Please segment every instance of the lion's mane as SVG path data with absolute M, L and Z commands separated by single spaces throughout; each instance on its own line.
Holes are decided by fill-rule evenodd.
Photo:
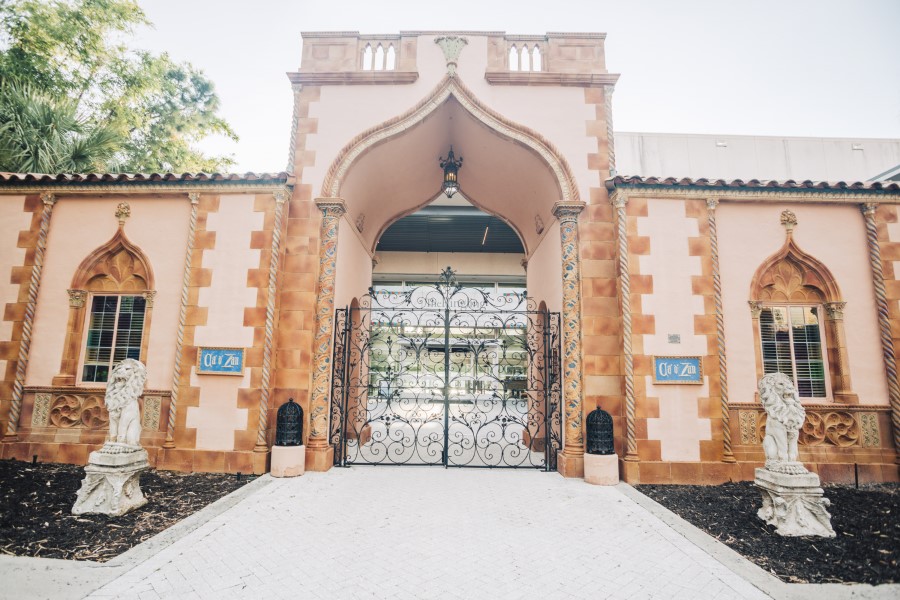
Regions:
M 132 359 L 123 359 L 113 370 L 110 376 L 105 397 L 105 405 L 109 412 L 119 410 L 131 402 L 136 401 L 142 393 L 147 374 L 145 368 L 139 361 Z M 127 367 L 131 367 L 131 375 L 124 379 L 122 373 Z
M 791 379 L 783 373 L 770 373 L 761 379 L 758 386 L 759 396 L 762 404 L 768 414 L 769 419 L 774 419 L 783 424 L 787 430 L 798 430 L 805 421 L 805 410 L 799 401 L 799 397 Z M 779 382 L 785 388 L 789 389 L 796 401 L 792 404 L 786 403 L 782 395 L 776 389 Z

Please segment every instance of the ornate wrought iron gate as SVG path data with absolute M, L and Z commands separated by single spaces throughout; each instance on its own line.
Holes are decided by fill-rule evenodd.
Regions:
M 437 283 L 396 291 L 372 291 L 363 298 L 359 306 L 336 310 L 329 439 L 335 448 L 335 465 L 366 464 L 441 465 L 449 467 L 532 468 L 554 470 L 561 441 L 559 344 L 560 315 L 542 310 L 523 293 L 493 294 L 493 290 L 460 286 L 448 266 Z

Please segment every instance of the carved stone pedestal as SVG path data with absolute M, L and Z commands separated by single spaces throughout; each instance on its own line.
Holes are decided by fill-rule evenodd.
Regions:
M 148 456 L 147 452 L 139 446 L 132 446 L 107 442 L 102 449 L 91 453 L 85 470 L 86 476 L 78 493 L 76 501 L 72 510 L 72 514 L 96 513 L 119 516 L 143 505 L 147 502 L 140 489 L 139 478 L 142 472 L 149 469 Z
M 618 456 L 616 454 L 606 455 L 584 454 L 584 479 L 586 483 L 597 485 L 617 485 L 619 481 Z
M 814 473 L 795 474 L 777 473 L 759 467 L 755 471 L 755 485 L 761 490 L 763 506 L 758 511 L 758 516 L 769 524 L 777 527 L 776 532 L 783 536 L 807 536 L 836 537 L 830 522 L 831 516 L 827 510 L 831 502 L 825 497 L 818 475 Z
M 271 475 L 274 477 L 291 477 L 303 475 L 305 472 L 306 456 L 306 448 L 304 445 L 296 446 L 282 446 L 274 445 L 271 450 Z

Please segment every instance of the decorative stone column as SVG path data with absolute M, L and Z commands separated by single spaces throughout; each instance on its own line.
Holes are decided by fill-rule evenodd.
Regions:
M 843 312 L 847 302 L 841 301 L 824 303 L 825 311 L 826 337 L 831 354 L 829 358 L 832 364 L 832 393 L 836 402 L 847 404 L 858 404 L 858 397 L 852 390 L 849 362 L 843 320 Z
M 178 398 L 181 379 L 182 359 L 187 310 L 189 302 L 189 292 L 191 280 L 191 268 L 197 223 L 200 194 L 196 192 L 189 192 L 188 197 L 191 204 L 191 212 L 189 226 L 189 235 L 185 254 L 178 326 L 176 336 L 175 361 L 173 371 L 173 379 L 168 417 L 167 432 L 163 448 L 175 448 L 174 435 L 176 424 Z
M 752 331 L 754 335 L 756 341 L 760 331 L 760 318 L 764 303 L 761 301 L 749 300 L 748 305 L 751 313 Z M 763 377 L 763 357 L 760 343 L 754 342 L 754 348 L 756 371 L 756 377 L 757 381 Z M 758 393 L 754 391 L 755 397 L 755 401 L 759 402 Z
M 259 411 L 257 441 L 254 448 L 254 452 L 268 452 L 268 445 L 266 437 L 268 421 L 268 410 L 270 394 L 271 360 L 274 337 L 274 328 L 277 274 L 284 207 L 288 194 L 286 190 L 279 190 L 273 194 L 276 204 L 268 279 L 265 330 Z
M 45 251 L 52 212 L 57 200 L 55 195 L 49 192 L 40 194 L 43 206 L 31 277 L 23 322 L 23 328 L 16 365 L 16 371 L 13 387 L 6 434 L 3 439 L 4 443 L 18 440 L 17 432 L 19 419 L 21 412 L 23 398 L 24 384 L 28 364 L 33 325 L 37 299 L 40 286 Z
M 554 205 L 553 213 L 560 223 L 562 253 L 563 305 L 562 323 L 563 335 L 563 379 L 564 427 L 564 447 L 558 462 L 558 469 L 564 477 L 583 477 L 584 469 L 583 398 L 583 376 L 581 320 L 581 285 L 578 228 L 578 216 L 586 206 L 580 202 L 559 202 Z
M 610 199 L 614 209 L 617 227 L 618 259 L 619 280 L 621 287 L 621 295 L 623 326 L 623 350 L 625 365 L 626 453 L 624 460 L 630 462 L 638 461 L 635 426 L 636 416 L 636 404 L 634 388 L 634 376 L 632 334 L 632 321 L 630 297 L 630 281 L 627 234 L 626 207 L 628 199 L 626 195 L 616 192 Z
M 884 366 L 887 378 L 894 443 L 894 447 L 897 452 L 897 462 L 900 463 L 900 384 L 897 372 L 883 270 L 875 218 L 876 203 L 868 203 L 860 206 L 865 220 L 870 263 L 874 287 L 879 326 Z
M 68 296 L 69 310 L 66 329 L 67 333 L 63 348 L 63 356 L 60 367 L 60 372 L 51 379 L 51 386 L 70 386 L 75 385 L 77 364 L 78 349 L 77 345 L 81 343 L 83 331 L 84 317 L 83 311 L 88 294 L 87 290 L 79 289 L 67 289 Z
M 717 337 L 717 348 L 719 371 L 720 402 L 722 422 L 723 448 L 723 462 L 732 463 L 737 462 L 733 455 L 730 424 L 730 416 L 728 402 L 727 367 L 721 282 L 717 235 L 716 209 L 720 201 L 710 197 L 707 201 L 708 214 L 707 212 L 711 252 Z
M 334 290 L 339 227 L 341 217 L 346 211 L 345 203 L 339 198 L 316 198 L 315 203 L 323 213 L 319 237 L 319 268 L 316 295 L 316 313 L 313 348 L 313 380 L 310 403 L 310 431 L 307 447 L 307 469 L 311 471 L 325 471 L 333 466 L 333 449 L 328 440 L 328 413 L 330 377 L 333 366 L 331 362 L 334 321 Z

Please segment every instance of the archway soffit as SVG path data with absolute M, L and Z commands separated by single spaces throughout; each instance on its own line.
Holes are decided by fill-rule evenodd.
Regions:
M 322 186 L 322 197 L 340 197 L 342 185 L 353 163 L 368 149 L 402 133 L 418 124 L 438 108 L 452 95 L 466 111 L 492 130 L 521 144 L 538 154 L 551 170 L 557 183 L 561 202 L 580 202 L 580 196 L 568 163 L 556 147 L 539 133 L 525 126 L 512 122 L 477 99 L 459 78 L 446 75 L 428 95 L 410 110 L 363 132 L 350 141 L 337 155 L 328 170 Z

